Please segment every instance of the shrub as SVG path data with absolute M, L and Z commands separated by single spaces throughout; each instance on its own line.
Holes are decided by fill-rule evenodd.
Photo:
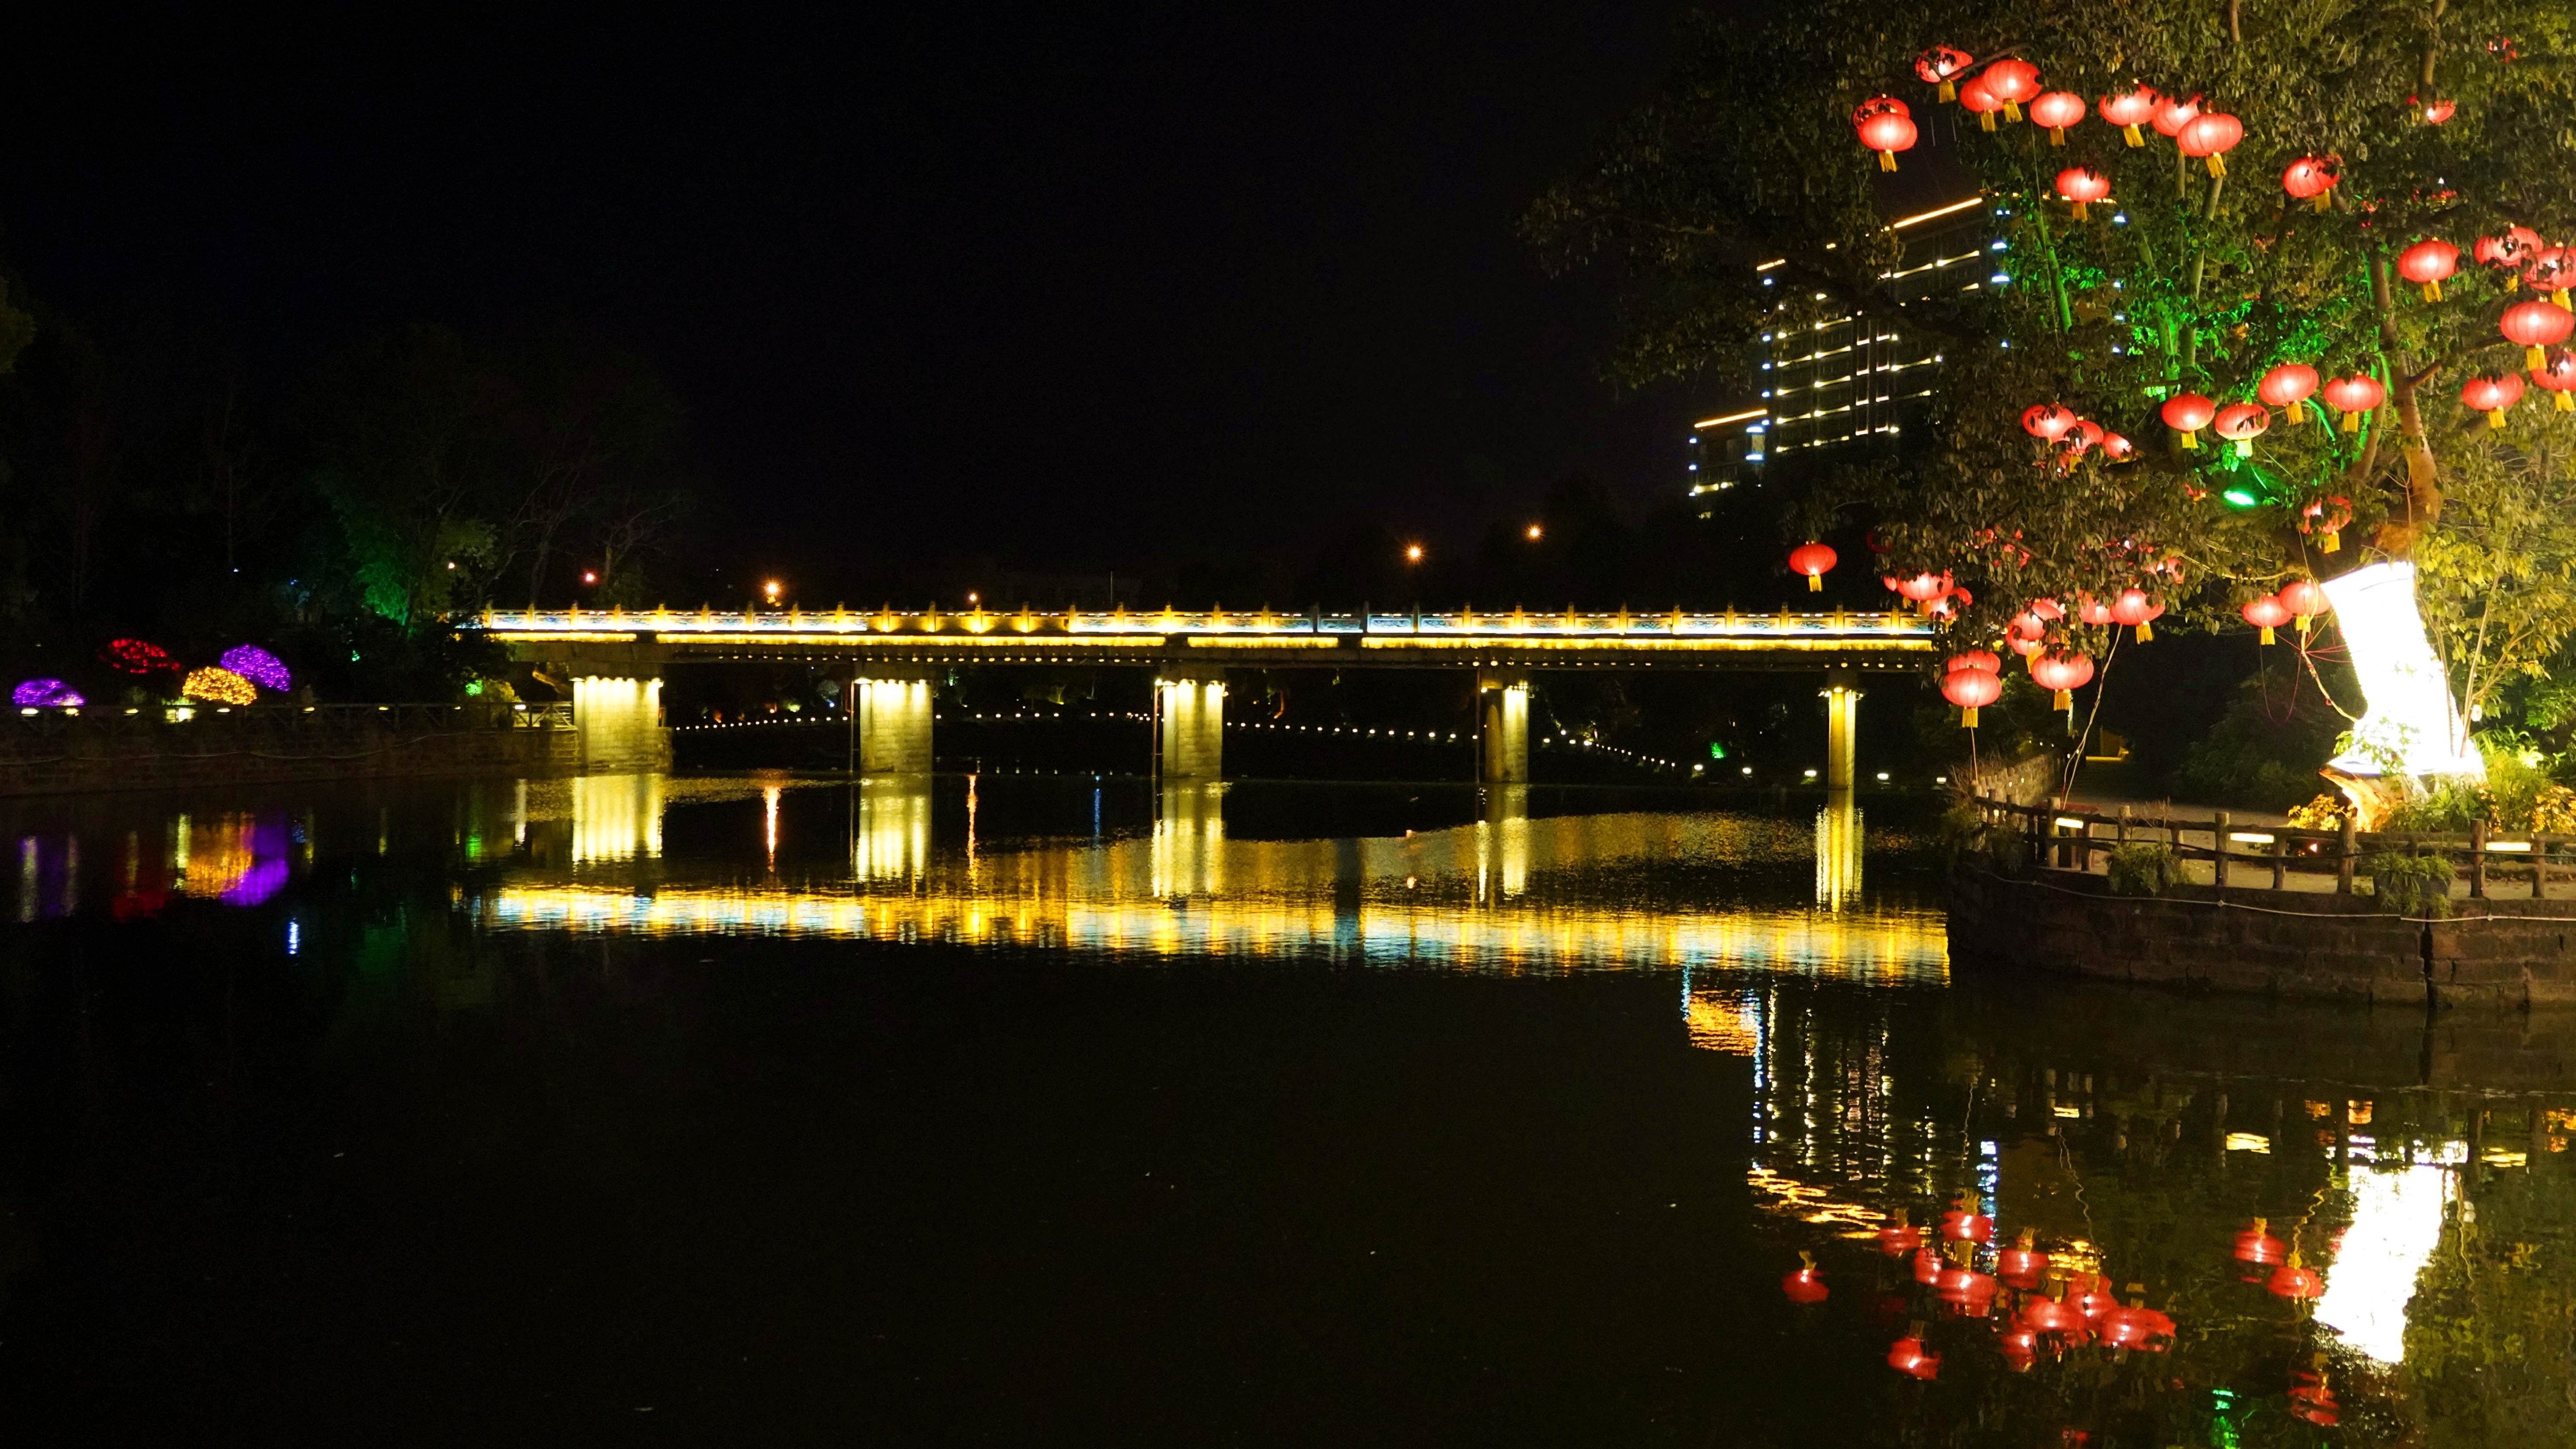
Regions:
M 2415 831 L 2465 834 L 2475 822 L 2492 818 L 2493 803 L 2486 788 L 2461 781 L 2448 780 L 2410 797 L 2377 826 L 2380 831 L 2396 832 Z
M 2539 753 L 2524 736 L 2508 731 L 2490 731 L 2477 736 L 2486 769 L 2486 790 L 2491 802 L 2490 824 L 2509 830 L 2530 830 L 2539 795 L 2553 786 Z
M 2306 805 L 2294 807 L 2287 812 L 2286 824 L 2289 828 L 2309 830 L 2337 830 L 2352 812 L 2351 801 L 2339 795 L 2327 793 L 2318 795 Z
M 2181 879 L 2179 858 L 2171 847 L 2163 843 L 2137 842 L 2115 847 L 2107 857 L 2107 873 L 2111 893 L 2124 896 L 2154 896 Z
M 2363 869 L 2374 881 L 2375 895 L 2383 911 L 2412 916 L 2446 917 L 2450 910 L 2449 888 L 2454 874 L 2453 865 L 2445 855 L 2387 851 L 2367 857 Z
M 2552 784 L 2543 788 L 2534 799 L 2528 826 L 2531 831 L 2547 834 L 2576 833 L 2576 791 L 2564 785 Z

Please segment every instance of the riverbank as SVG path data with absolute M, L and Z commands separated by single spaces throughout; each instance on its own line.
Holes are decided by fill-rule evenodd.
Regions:
M 567 709 L 391 705 L 311 706 L 279 705 L 229 709 L 210 706 L 81 711 L 23 711 L 0 722 L 0 797 L 144 789 L 189 789 L 211 785 L 292 783 L 350 778 L 460 776 L 480 774 L 558 775 L 586 768 L 583 742 Z

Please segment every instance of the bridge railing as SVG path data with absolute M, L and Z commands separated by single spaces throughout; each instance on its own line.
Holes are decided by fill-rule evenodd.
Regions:
M 1683 639 L 1850 638 L 1928 641 L 1934 632 L 1930 621 L 1898 611 L 1763 612 L 1577 611 L 1330 612 L 1125 610 L 1092 611 L 711 609 L 694 610 L 486 610 L 461 622 L 492 634 L 620 638 L 643 632 L 676 637 L 1034 636 L 1091 639 L 1201 637 L 1260 640 L 1371 638 L 1435 640 L 1506 640 L 1517 638 Z

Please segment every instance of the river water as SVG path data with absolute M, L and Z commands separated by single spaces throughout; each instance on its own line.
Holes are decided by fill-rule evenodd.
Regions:
M 866 783 L 750 775 L 416 784 L 0 803 L 0 1400 L 31 1443 L 338 1437 L 427 1441 L 1936 1445 L 2560 1444 L 2576 1441 L 2576 1087 L 2561 1021 L 2295 1006 L 1954 974 L 1944 946 L 1934 802 L 1890 795 L 1855 808 L 1673 791 L 1255 784 L 1183 791 L 1051 776 Z M 2024 1343 L 2004 1323 L 2092 1272 L 2173 1323 L 2109 1315 Z M 1994 1242 L 1927 1263 L 1878 1251 L 1877 1230 L 1974 1207 L 1997 1223 Z M 2284 1297 L 2233 1251 L 2255 1217 L 2322 1276 L 2320 1298 Z M 2027 1293 L 1986 1278 L 2022 1231 L 2054 1262 Z M 1824 1301 L 1793 1303 L 1782 1281 L 1808 1252 Z

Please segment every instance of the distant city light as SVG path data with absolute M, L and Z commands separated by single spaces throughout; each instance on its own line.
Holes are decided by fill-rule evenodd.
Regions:
M 1407 545 L 1405 556 L 1408 562 L 1420 562 L 1424 556 L 1424 548 L 1418 544 Z
M 1526 528 L 1526 536 L 1532 540 L 1539 540 L 1542 536 L 1543 531 L 1541 524 L 1533 523 Z

